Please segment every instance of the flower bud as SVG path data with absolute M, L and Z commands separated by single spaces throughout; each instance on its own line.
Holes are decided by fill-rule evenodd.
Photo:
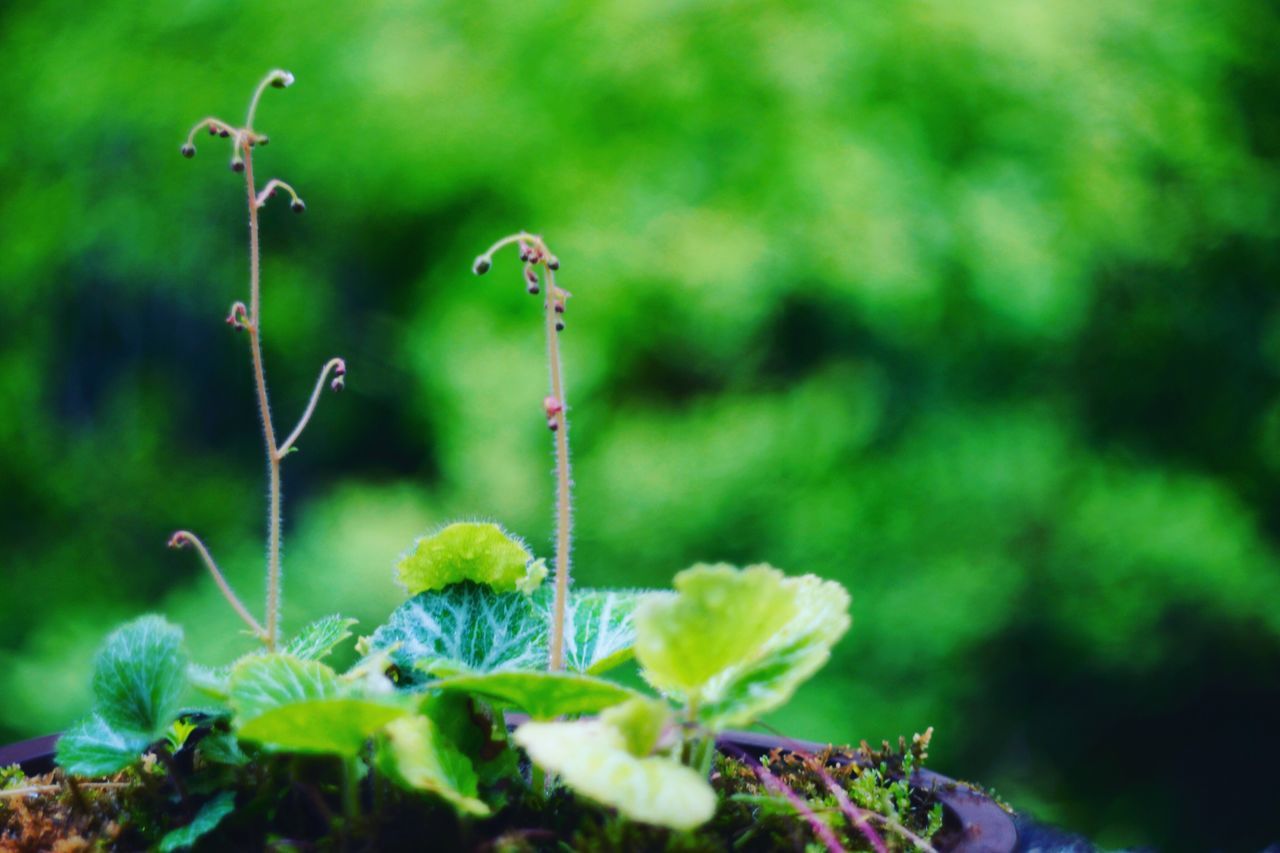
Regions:
M 269 144 L 270 138 L 266 134 L 256 135 L 255 144 L 261 146 L 265 146 Z
M 245 164 L 243 160 L 237 156 L 230 161 L 230 168 L 233 172 L 242 173 L 245 171 Z
M 300 214 L 304 212 L 306 208 L 305 203 L 299 198 L 294 198 L 290 206 L 293 212 Z
M 555 328 L 557 332 L 563 331 L 565 328 L 565 324 L 563 320 L 557 319 L 555 323 Z
M 337 392 L 342 390 L 345 386 L 345 382 L 342 376 L 335 376 L 335 377 L 330 384 L 332 391 Z
M 558 420 L 555 416 L 547 419 L 547 426 L 550 431 L 555 432 L 558 430 L 559 424 Z
M 565 314 L 565 304 L 562 299 L 554 302 L 553 306 L 553 310 L 558 314 Z
M 174 533 L 167 542 L 167 547 L 174 549 L 179 549 L 185 546 L 186 542 L 186 538 L 181 530 Z
M 196 152 L 195 146 L 187 142 L 186 144 L 182 145 L 180 149 L 182 156 L 189 159 L 194 157 Z
M 540 292 L 539 283 L 539 279 L 536 272 L 530 267 L 526 267 L 524 272 L 527 283 L 527 291 L 532 295 L 536 295 Z
M 222 138 L 230 138 L 230 132 L 227 128 L 222 128 L 218 131 L 218 135 Z
M 270 85 L 276 88 L 286 88 L 292 85 L 295 81 L 294 75 L 286 70 L 279 69 L 271 72 Z
M 548 418 L 552 418 L 556 415 L 563 411 L 563 404 L 555 397 L 549 395 L 545 397 L 543 402 L 544 410 Z
M 546 260 L 548 268 L 556 272 L 560 267 L 560 263 L 558 257 L 554 255 L 548 255 Z
M 477 257 L 473 263 L 472 271 L 476 275 L 483 275 L 491 269 L 491 261 L 489 257 L 481 255 Z
M 334 372 L 335 376 L 342 377 L 346 375 L 347 370 L 344 359 L 338 359 L 334 367 Z
M 210 136 L 218 136 L 219 132 L 217 126 L 211 123 L 206 127 Z

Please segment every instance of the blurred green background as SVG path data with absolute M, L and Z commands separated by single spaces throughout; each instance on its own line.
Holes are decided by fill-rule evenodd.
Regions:
M 826 671 L 771 723 L 806 738 L 874 741 L 937 726 L 933 765 L 1110 845 L 1153 843 L 1167 849 L 1255 849 L 1276 838 L 1273 785 L 1259 783 L 1280 759 L 1280 296 L 1279 292 L 1280 11 L 1256 0 L 1087 0 L 482 2 L 230 3 L 225 2 L 12 3 L 0 15 L 0 278 L 4 317 L 0 343 L 0 741 L 56 730 L 85 707 L 92 651 L 113 622 L 152 609 L 184 623 L 198 658 L 214 664 L 249 646 L 193 554 L 163 548 L 177 526 L 200 532 L 244 596 L 261 606 L 265 474 L 245 344 L 220 321 L 247 289 L 243 183 L 227 170 L 228 143 L 201 136 L 195 162 L 177 155 L 189 124 L 211 112 L 239 122 L 253 84 L 272 66 L 293 70 L 297 86 L 266 94 L 257 124 L 273 141 L 256 159 L 259 176 L 292 180 L 310 205 L 302 218 L 280 203 L 264 211 L 264 342 L 278 425 L 293 424 L 326 357 L 348 357 L 348 391 L 326 398 L 286 469 L 286 625 L 339 609 L 372 628 L 400 599 L 389 566 L 416 535 L 453 518 L 497 518 L 548 554 L 551 536 L 551 449 L 539 409 L 545 383 L 540 315 L 509 255 L 483 280 L 469 276 L 470 260 L 496 236 L 523 227 L 543 232 L 563 260 L 562 284 L 573 292 L 564 344 L 575 454 L 578 581 L 657 586 L 695 560 L 759 561 L 839 579 L 854 593 L 854 627 Z

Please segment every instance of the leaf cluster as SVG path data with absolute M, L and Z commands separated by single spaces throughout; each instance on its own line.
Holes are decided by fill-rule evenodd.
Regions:
M 674 591 L 575 589 L 567 602 L 565 670 L 548 669 L 552 602 L 544 565 L 520 542 L 493 524 L 457 523 L 419 540 L 396 569 L 411 596 L 356 646 L 361 657 L 344 672 L 324 660 L 351 636 L 353 621 L 336 615 L 314 621 L 276 651 L 255 650 L 220 668 L 193 664 L 185 648 L 181 629 L 156 616 L 144 616 L 112 632 L 97 659 L 94 677 L 95 704 L 89 715 L 59 740 L 58 762 L 69 775 L 86 778 L 123 772 L 155 777 L 186 818 L 155 839 L 160 848 L 174 851 L 284 807 L 245 793 L 252 779 L 262 789 L 309 790 L 317 802 L 341 801 L 327 820 L 345 832 L 381 819 L 377 804 L 388 796 L 418 798 L 458 820 L 499 819 L 504 809 L 543 808 L 566 790 L 623 820 L 679 831 L 693 831 L 713 819 L 721 802 L 710 781 L 717 733 L 780 707 L 826 660 L 831 647 L 848 628 L 848 595 L 841 586 L 809 576 L 791 578 L 768 566 L 701 565 L 678 574 Z M 655 696 L 600 677 L 634 655 Z M 329 783 L 315 789 L 304 766 L 326 768 L 315 775 Z

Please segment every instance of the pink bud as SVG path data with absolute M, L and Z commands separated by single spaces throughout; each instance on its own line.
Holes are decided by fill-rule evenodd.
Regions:
M 546 396 L 543 401 L 544 411 L 549 418 L 554 416 L 563 411 L 563 405 L 558 399 L 553 396 Z

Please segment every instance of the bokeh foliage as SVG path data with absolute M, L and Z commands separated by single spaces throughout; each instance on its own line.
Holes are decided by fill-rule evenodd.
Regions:
M 245 289 L 243 196 L 219 142 L 205 138 L 194 164 L 176 154 L 189 123 L 211 111 L 236 120 L 258 75 L 279 64 L 299 77 L 289 93 L 268 92 L 257 124 L 273 136 L 258 171 L 292 180 L 310 204 L 301 220 L 281 206 L 265 213 L 265 345 L 278 420 L 291 423 L 325 357 L 345 354 L 352 370 L 344 398 L 327 399 L 286 470 L 286 624 L 341 608 L 370 628 L 399 601 L 389 567 L 420 532 L 455 518 L 496 518 L 548 555 L 551 519 L 540 322 L 508 257 L 483 281 L 468 276 L 471 257 L 504 230 L 540 229 L 563 260 L 562 283 L 573 292 L 564 341 L 574 423 L 578 578 L 593 584 L 658 585 L 695 560 L 761 561 L 839 579 L 854 592 L 854 628 L 826 672 L 772 723 L 815 738 L 875 740 L 937 725 L 935 763 L 1107 842 L 1254 849 L 1270 838 L 1267 791 L 1248 785 L 1244 768 L 1280 761 L 1280 738 L 1266 722 L 1280 696 L 1280 392 L 1278 21 L 1275 10 L 1247 0 L 646 2 L 152 2 L 16 3 L 0 13 L 0 273 L 6 319 L 0 337 L 0 539 L 6 594 L 0 602 L 0 738 L 63 727 L 86 706 L 91 652 L 113 622 L 150 608 L 186 625 L 198 658 L 215 663 L 247 644 L 192 556 L 163 550 L 172 528 L 199 530 L 248 599 L 261 586 L 262 466 L 245 346 L 219 320 Z

